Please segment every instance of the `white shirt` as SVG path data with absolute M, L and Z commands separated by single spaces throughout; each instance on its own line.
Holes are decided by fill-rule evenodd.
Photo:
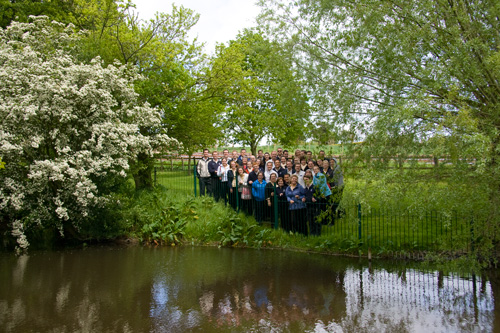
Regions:
M 227 173 L 230 169 L 229 165 L 225 165 L 227 166 L 225 167 L 222 165 L 220 165 L 218 169 L 217 174 L 221 179 L 222 182 L 227 182 L 228 180 Z

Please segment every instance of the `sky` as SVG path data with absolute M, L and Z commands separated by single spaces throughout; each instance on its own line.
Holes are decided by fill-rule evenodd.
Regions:
M 171 13 L 172 3 L 192 9 L 201 16 L 198 22 L 191 30 L 189 35 L 193 38 L 197 36 L 199 42 L 205 42 L 205 52 L 209 54 L 213 54 L 215 48 L 216 42 L 227 42 L 232 39 L 234 39 L 240 30 L 255 26 L 255 20 L 261 9 L 254 3 L 258 0 L 178 0 L 174 1 L 166 0 L 161 1 L 155 0 L 133 0 L 140 18 L 144 19 L 148 19 L 152 18 L 155 12 L 162 12 Z

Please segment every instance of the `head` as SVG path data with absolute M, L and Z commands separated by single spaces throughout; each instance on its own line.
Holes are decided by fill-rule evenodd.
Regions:
M 323 159 L 324 159 L 325 155 L 325 151 L 324 150 L 320 150 L 318 156 L 319 157 Z
M 242 164 L 245 165 L 246 165 L 246 164 L 248 161 L 247 157 L 242 157 L 241 161 L 242 159 Z
M 277 151 L 272 151 L 271 153 L 271 157 L 274 161 L 277 157 Z
M 250 160 L 252 163 L 255 162 L 256 158 L 254 155 L 251 155 L 250 158 Z
M 260 164 L 256 162 L 253 164 L 253 170 L 256 172 L 259 170 Z
M 298 157 L 297 156 L 294 160 L 294 165 L 299 164 L 300 164 L 300 158 Z
M 224 149 L 223 152 L 223 156 L 227 159 L 229 156 L 229 151 L 226 149 Z
M 335 159 L 333 158 L 331 158 L 329 162 L 330 167 L 333 169 L 335 168 L 337 164 Z
M 309 169 L 305 171 L 304 178 L 307 174 L 310 178 L 312 182 L 313 176 L 312 171 Z
M 295 174 L 293 174 L 290 179 L 290 183 L 295 186 L 298 182 L 298 176 Z
M 223 167 L 227 166 L 227 160 L 224 156 L 221 161 L 223 166 L 225 166 Z
M 290 182 L 290 176 L 289 174 L 285 174 L 283 178 L 283 179 L 285 183 L 285 184 L 289 184 Z
M 304 183 L 307 185 L 311 184 L 312 180 L 312 174 L 310 173 L 306 173 L 303 178 L 304 179 Z
M 307 151 L 306 154 L 307 158 L 310 159 L 312 158 L 312 151 Z
M 232 160 L 230 163 L 231 164 L 229 164 L 231 169 L 235 169 L 236 167 L 236 162 Z
M 312 160 L 308 162 L 308 165 L 309 169 L 313 169 L 315 166 L 314 162 Z
M 233 151 L 232 154 L 232 159 L 236 160 L 238 157 L 238 152 L 237 151 Z
M 313 169 L 315 174 L 319 173 L 320 171 L 320 169 L 318 165 L 314 165 Z
M 288 160 L 286 163 L 287 169 L 291 170 L 293 166 L 293 164 L 291 160 Z
M 280 160 L 281 165 L 284 167 L 286 166 L 286 159 L 283 155 Z
M 300 164 L 295 164 L 295 168 L 296 172 L 297 172 L 301 171 L 301 167 Z
M 296 149 L 295 152 L 295 157 L 299 157 L 299 159 L 301 155 L 301 151 L 298 149 Z
M 209 156 L 209 150 L 208 149 L 204 149 L 203 152 L 203 156 L 204 158 L 208 158 Z
M 289 158 L 289 154 L 288 150 L 284 150 L 283 153 L 283 154 L 287 160 Z
M 243 175 L 244 173 L 244 171 L 242 167 L 238 167 L 237 171 L 239 175 Z
M 329 166 L 329 164 L 328 160 L 324 160 L 323 159 L 322 164 L 324 170 L 328 170 Z
M 276 173 L 272 173 L 270 176 L 270 180 L 272 183 L 276 183 L 277 179 L 277 177 Z
M 240 150 L 240 152 L 242 157 L 246 156 L 246 148 L 245 150 L 244 148 Z
M 218 152 L 217 151 L 213 151 L 212 154 L 213 159 L 216 160 L 218 159 Z
M 264 156 L 263 150 L 258 150 L 258 157 L 261 158 Z
M 284 186 L 284 181 L 283 177 L 279 177 L 277 180 L 277 185 L 281 187 Z
M 270 155 L 267 151 L 265 154 L 264 152 L 264 160 L 266 160 L 266 161 L 270 159 Z
M 277 153 L 279 157 L 280 155 L 280 158 L 283 154 L 283 150 L 281 147 L 277 149 Z
M 322 159 L 318 159 L 317 161 L 316 159 L 316 164 L 320 166 L 321 168 L 323 165 L 323 160 Z
M 275 164 L 275 168 L 278 169 L 282 168 L 281 167 L 281 163 L 280 160 L 276 160 L 274 164 Z
M 258 180 L 261 181 L 263 180 L 264 176 L 265 175 L 261 172 L 258 172 L 257 177 Z
M 251 161 L 247 161 L 246 165 L 247 169 L 251 170 L 253 166 L 253 163 Z
M 271 171 L 273 167 L 273 165 L 272 161 L 268 161 L 266 164 L 266 169 L 269 171 Z
M 304 158 L 303 157 L 300 161 L 301 166 L 302 165 L 306 165 L 307 163 L 306 159 Z

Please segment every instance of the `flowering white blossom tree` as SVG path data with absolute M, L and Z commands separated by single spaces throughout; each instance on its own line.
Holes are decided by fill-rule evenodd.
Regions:
M 31 228 L 57 227 L 62 236 L 68 228 L 77 231 L 81 222 L 89 220 L 93 209 L 106 206 L 112 180 L 126 177 L 130 162 L 139 153 L 151 153 L 159 145 L 168 144 L 170 139 L 159 131 L 154 135 L 140 135 L 139 126 L 154 128 L 160 124 L 158 112 L 147 104 L 139 105 L 138 97 L 133 88 L 133 82 L 139 78 L 135 70 L 127 66 L 111 65 L 104 68 L 99 58 L 95 59 L 89 64 L 78 63 L 72 55 L 78 36 L 72 27 L 49 21 L 46 17 L 34 17 L 32 23 L 13 23 L 0 34 L 0 155 L 6 167 L 0 171 L 0 231 L 15 236 L 19 248 L 24 249 L 30 245 L 25 232 Z

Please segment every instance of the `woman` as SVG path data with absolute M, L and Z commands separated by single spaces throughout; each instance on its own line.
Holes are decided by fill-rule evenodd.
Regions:
M 311 235 L 321 235 L 321 224 L 317 223 L 316 218 L 318 214 L 318 210 L 317 201 L 315 197 L 315 187 L 313 184 L 313 177 L 311 172 L 308 169 L 303 177 L 305 182 L 304 193 L 306 201 L 306 210 L 307 222 L 309 229 Z
M 332 193 L 327 183 L 326 176 L 320 172 L 319 166 L 315 165 L 314 168 L 313 184 L 314 184 L 316 191 L 316 196 L 319 203 L 319 207 L 320 211 L 326 211 Z M 323 218 L 323 224 L 327 224 L 327 219 Z
M 322 173 L 327 177 L 327 181 L 330 188 L 330 190 L 333 186 L 333 175 L 334 177 L 333 169 L 330 168 L 330 166 L 329 161 L 325 159 L 322 163 Z
M 238 170 L 236 162 L 237 161 L 231 160 L 229 166 L 230 164 L 230 169 L 227 174 L 228 178 L 229 194 L 229 202 L 232 208 L 236 210 L 237 210 L 238 204 L 238 193 L 237 180 Z
M 263 219 L 265 205 L 265 192 L 266 182 L 264 179 L 264 175 L 261 171 L 257 175 L 257 180 L 252 183 L 252 195 L 254 203 L 254 215 L 258 223 L 261 224 Z
M 243 167 L 238 167 L 237 171 L 238 175 L 237 179 L 238 185 L 238 192 L 240 196 L 240 210 L 244 212 L 249 215 L 253 214 L 252 213 L 252 209 L 251 200 L 252 199 L 251 192 L 251 188 L 248 184 L 248 174 L 244 173 Z
M 285 184 L 284 179 L 281 177 L 277 179 L 277 184 L 275 194 L 277 198 L 278 204 L 278 214 L 281 221 L 281 226 L 286 232 L 290 232 L 291 230 L 290 216 L 288 208 L 288 204 L 286 194 L 286 188 L 289 187 Z
M 272 173 L 270 176 L 270 180 L 266 185 L 265 189 L 266 205 L 267 216 L 270 216 L 272 226 L 273 225 L 274 226 L 277 220 L 276 221 L 275 206 L 275 189 L 277 185 L 277 178 L 278 178 L 276 173 Z
M 253 169 L 253 165 L 251 161 L 247 161 L 246 165 L 243 166 L 245 173 L 249 174 Z
M 227 160 L 224 156 L 221 161 L 222 162 L 220 166 L 218 167 L 217 171 L 217 175 L 219 178 L 219 192 L 220 196 L 219 198 L 224 200 L 224 204 L 227 205 L 228 199 L 229 187 L 228 176 L 228 172 L 230 169 L 229 165 L 227 164 Z
M 308 167 L 307 160 L 305 158 L 301 158 L 300 161 L 301 170 L 304 171 L 308 169 Z
M 305 202 L 304 189 L 298 182 L 298 177 L 296 174 L 292 174 L 290 182 L 291 180 L 290 186 L 286 190 L 286 194 L 287 200 L 289 204 L 289 208 L 291 217 L 291 232 L 298 232 L 304 235 L 307 235 L 306 214 L 306 206 Z

